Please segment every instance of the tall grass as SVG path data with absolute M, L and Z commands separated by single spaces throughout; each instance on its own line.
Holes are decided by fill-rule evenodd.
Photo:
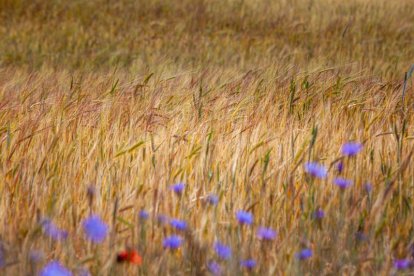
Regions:
M 413 90 L 408 80 L 403 103 L 400 96 L 405 73 L 414 59 L 412 14 L 410 1 L 260 1 L 70 1 L 18 1 L 0 0 L 0 64 L 0 272 L 5 275 L 36 274 L 51 260 L 58 260 L 74 273 L 86 268 L 94 275 L 192 275 L 208 273 L 207 263 L 217 259 L 213 246 L 218 241 L 232 247 L 233 257 L 220 263 L 224 274 L 290 275 L 313 274 L 388 274 L 395 273 L 394 260 L 412 259 L 414 171 L 413 162 Z M 92 213 L 97 214 L 109 225 L 110 233 L 102 244 L 93 244 L 85 238 L 82 222 Z M 57 241 L 46 236 L 41 222 L 47 217 L 60 228 L 68 231 L 68 239 Z M 116 254 L 128 247 L 136 249 L 144 260 L 141 265 L 116 263 Z M 326 180 L 314 179 L 304 172 L 304 163 L 315 160 L 329 168 Z M 363 143 L 363 151 L 353 158 L 341 156 L 341 146 L 349 140 Z M 159 215 L 186 220 L 189 228 L 182 232 L 160 222 Z M 163 239 L 174 233 L 183 237 L 183 246 L 176 251 L 163 248 Z M 277 230 L 277 238 L 272 242 L 260 241 L 255 234 L 260 225 Z M 253 225 L 240 226 L 235 215 L 238 210 L 250 211 L 254 217 Z M 345 190 L 339 189 L 332 180 L 339 175 L 352 180 L 354 185 Z M 252 272 L 240 267 L 239 260 L 254 258 L 258 264 Z M 302 261 L 294 255 L 304 248 L 312 249 L 313 257 Z M 178 181 L 186 184 L 183 194 L 179 197 L 169 187 Z M 218 205 L 209 205 L 207 199 L 210 194 L 218 195 Z M 149 220 L 138 219 L 139 210 L 149 211 Z M 325 212 L 325 218 L 316 220 L 313 213 L 319 209 Z M 345 166 L 341 175 L 336 168 L 341 160 Z M 34 252 L 42 252 L 42 258 L 33 258 Z M 371 192 L 364 185 L 372 183 Z

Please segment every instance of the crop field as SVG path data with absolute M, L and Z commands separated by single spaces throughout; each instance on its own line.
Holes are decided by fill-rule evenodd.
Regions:
M 410 0 L 135 0 L 0 0 L 0 275 L 303 275 L 413 275 L 414 269 L 414 2 Z

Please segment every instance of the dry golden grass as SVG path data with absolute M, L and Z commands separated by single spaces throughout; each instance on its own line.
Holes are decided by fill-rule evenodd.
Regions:
M 238 267 L 239 259 L 254 258 L 258 264 L 252 274 L 263 275 L 342 274 L 389 274 L 394 272 L 393 260 L 411 257 L 414 238 L 414 168 L 411 156 L 413 149 L 414 91 L 409 84 L 404 103 L 401 96 L 404 73 L 414 61 L 414 15 L 411 1 L 355 0 L 344 3 L 338 0 L 252 1 L 102 1 L 24 1 L 0 0 L 0 183 L 0 251 L 1 275 L 36 274 L 49 260 L 58 260 L 73 272 L 85 267 L 94 275 L 193 275 L 207 273 L 206 263 L 216 258 L 212 246 L 215 241 L 221 241 L 233 247 L 233 260 L 221 263 L 225 274 L 234 275 L 249 272 Z M 162 240 L 175 230 L 157 223 L 157 215 L 186 219 L 190 229 L 180 234 L 186 238 L 182 248 L 174 253 L 163 249 Z M 94 245 L 85 240 L 81 222 L 92 212 L 99 214 L 110 227 L 110 235 L 102 244 Z M 46 217 L 70 234 L 66 241 L 53 241 L 42 233 L 40 221 Z M 141 266 L 116 263 L 116 254 L 127 246 L 136 247 L 144 259 Z M 304 173 L 303 164 L 308 160 L 320 162 L 330 169 L 326 180 L 312 179 Z M 344 160 L 343 176 L 354 181 L 354 185 L 343 192 L 333 182 L 338 160 Z M 347 141 L 361 141 L 364 145 L 363 151 L 354 158 L 342 158 L 340 148 Z M 256 239 L 256 229 L 261 225 L 274 228 L 279 234 L 274 242 L 266 243 Z M 234 215 L 237 210 L 248 210 L 254 214 L 254 225 L 240 228 Z M 180 181 L 187 183 L 183 197 L 176 197 L 168 186 Z M 304 247 L 312 248 L 313 258 L 300 262 L 294 254 Z M 217 207 L 206 206 L 205 199 L 211 193 L 220 196 Z M 150 219 L 143 224 L 137 215 L 141 208 L 150 212 Z M 327 216 L 321 221 L 314 220 L 312 213 L 321 207 Z M 29 259 L 36 249 L 45 255 L 39 262 Z M 96 188 L 96 195 L 89 205 L 87 187 Z M 363 187 L 367 181 L 373 184 L 372 193 L 367 193 Z

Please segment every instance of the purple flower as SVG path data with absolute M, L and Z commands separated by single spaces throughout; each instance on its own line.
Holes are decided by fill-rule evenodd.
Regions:
M 212 194 L 210 194 L 209 196 L 208 194 L 206 201 L 207 199 L 207 202 L 211 205 L 217 205 L 219 200 L 217 196 Z
M 108 226 L 101 220 L 99 216 L 95 215 L 91 215 L 90 217 L 83 221 L 83 228 L 88 239 L 92 241 L 94 243 L 99 243 L 103 242 L 106 237 L 108 233 Z
M 182 242 L 182 237 L 176 235 L 172 235 L 168 237 L 166 237 L 163 241 L 163 247 L 166 249 L 176 250 L 177 249 L 181 246 Z
M 168 221 L 168 217 L 164 215 L 161 214 L 157 216 L 157 222 L 162 225 L 167 223 Z
M 43 221 L 41 222 L 43 233 L 53 239 L 57 241 L 66 239 L 68 236 L 68 232 L 60 229 L 49 219 L 43 219 Z
M 336 184 L 339 188 L 344 189 L 345 189 L 352 185 L 353 183 L 352 181 L 344 178 L 338 177 L 340 178 L 335 178 L 334 180 L 335 186 Z
M 253 217 L 252 213 L 248 212 L 246 212 L 241 210 L 236 213 L 236 217 L 239 223 L 240 224 L 251 225 L 253 222 Z
M 170 225 L 174 228 L 178 230 L 183 231 L 187 229 L 187 223 L 183 220 L 173 219 L 170 221 Z
M 174 191 L 177 195 L 181 195 L 184 190 L 185 186 L 185 184 L 181 182 L 180 182 L 176 184 L 175 184 L 171 186 L 170 185 L 170 190 Z
M 44 267 L 40 273 L 40 276 L 71 276 L 72 274 L 68 269 L 63 266 L 57 261 L 51 261 Z
M 355 234 L 355 238 L 359 241 L 361 242 L 368 241 L 368 236 L 361 231 L 357 231 Z
M 372 191 L 372 184 L 370 183 L 365 183 L 364 187 L 366 192 L 369 193 Z
M 322 209 L 318 208 L 318 209 L 314 211 L 313 215 L 314 219 L 319 220 L 323 219 L 325 217 L 325 213 Z
M 276 238 L 277 232 L 270 228 L 260 227 L 259 228 L 257 231 L 257 237 L 262 240 L 268 240 L 266 241 L 274 240 Z
M 230 259 L 232 255 L 232 251 L 231 248 L 225 245 L 218 242 L 217 241 L 214 245 L 214 249 L 218 257 L 224 260 L 226 260 Z
M 303 249 L 297 253 L 295 255 L 296 258 L 300 260 L 305 260 L 311 258 L 313 254 L 311 249 L 310 249 L 307 248 Z
M 29 253 L 29 260 L 34 263 L 37 263 L 43 260 L 44 256 L 43 252 L 38 250 L 31 250 Z
M 394 268 L 398 270 L 404 270 L 410 267 L 411 263 L 412 262 L 408 259 L 398 259 L 394 261 Z
M 5 258 L 4 254 L 5 255 L 4 251 L 2 247 L 0 247 L 0 268 L 3 268 L 6 264 Z
M 77 273 L 77 276 L 91 276 L 91 274 L 87 268 L 80 268 Z
M 322 179 L 326 178 L 327 174 L 327 169 L 323 166 L 315 162 L 307 162 L 305 165 L 305 172 L 316 178 Z
M 149 218 L 149 214 L 148 212 L 144 210 L 140 210 L 139 215 L 140 220 L 147 220 Z
M 210 261 L 207 265 L 208 270 L 214 275 L 216 276 L 221 275 L 222 271 L 221 267 L 218 263 L 214 261 Z
M 243 260 L 240 262 L 240 266 L 246 268 L 250 270 L 254 268 L 256 265 L 256 261 L 252 259 L 245 259 L 247 260 Z
M 363 146 L 361 143 L 353 142 L 348 142 L 343 145 L 341 150 L 343 155 L 346 156 L 354 156 L 360 152 L 362 150 Z
M 341 173 L 342 173 L 343 169 L 343 165 L 344 166 L 342 161 L 340 161 L 337 165 L 336 167 L 338 172 Z

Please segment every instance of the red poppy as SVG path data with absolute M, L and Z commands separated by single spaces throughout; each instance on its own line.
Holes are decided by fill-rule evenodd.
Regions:
M 137 251 L 133 250 L 125 250 L 118 253 L 117 258 L 117 262 L 121 263 L 122 262 L 128 262 L 133 264 L 140 265 L 142 264 L 142 258 L 138 253 Z

